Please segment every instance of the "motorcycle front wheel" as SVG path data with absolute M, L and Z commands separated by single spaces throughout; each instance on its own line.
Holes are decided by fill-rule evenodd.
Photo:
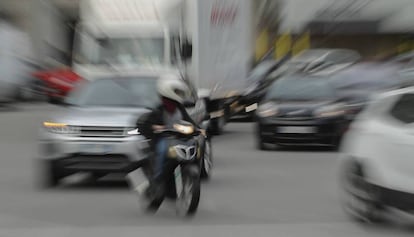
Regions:
M 196 177 L 188 174 L 183 174 L 182 181 L 182 189 L 180 194 L 178 198 L 177 199 L 177 210 L 179 215 L 181 216 L 185 216 L 189 217 L 194 215 L 196 212 L 198 208 L 200 197 L 200 177 Z
M 213 158 L 211 141 L 208 138 L 205 143 L 204 152 L 201 163 L 201 178 L 204 179 L 209 179 L 211 176 L 211 171 L 213 164 Z

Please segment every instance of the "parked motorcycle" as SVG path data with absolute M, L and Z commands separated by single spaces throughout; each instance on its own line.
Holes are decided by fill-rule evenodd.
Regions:
M 168 142 L 168 153 L 164 168 L 162 183 L 160 186 L 156 187 L 149 181 L 152 176 L 153 171 L 150 157 L 153 152 L 145 151 L 148 156 L 145 160 L 140 169 L 136 169 L 128 174 L 127 177 L 131 187 L 138 195 L 140 203 L 146 211 L 156 212 L 165 199 L 170 199 L 176 201 L 176 206 L 177 214 L 181 216 L 191 216 L 195 214 L 198 207 L 200 196 L 200 189 L 202 168 L 206 165 L 202 161 L 206 142 L 202 140 L 207 138 L 189 122 L 181 121 L 178 123 L 174 124 L 172 129 L 166 129 L 158 131 L 160 135 L 166 138 Z M 129 132 L 129 134 L 140 134 L 137 129 Z M 160 195 L 159 189 L 162 190 Z

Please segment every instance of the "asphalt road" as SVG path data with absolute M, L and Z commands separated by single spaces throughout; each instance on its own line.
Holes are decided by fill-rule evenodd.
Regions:
M 253 123 L 233 123 L 228 125 L 225 134 L 213 140 L 214 147 L 215 167 L 212 179 L 202 185 L 202 198 L 197 216 L 190 220 L 176 218 L 173 204 L 167 202 L 156 215 L 146 215 L 139 210 L 135 197 L 119 177 L 111 177 L 96 183 L 84 180 L 70 181 L 64 185 L 55 189 L 45 191 L 36 188 L 34 166 L 36 154 L 36 134 L 41 121 L 54 111 L 55 107 L 50 105 L 29 104 L 0 110 L 0 237 L 49 236 L 232 236 L 347 236 L 413 236 L 414 230 L 408 227 L 403 228 L 392 226 L 372 226 L 368 227 L 352 222 L 343 212 L 340 206 L 337 184 L 337 153 L 321 150 L 257 151 L 254 146 Z

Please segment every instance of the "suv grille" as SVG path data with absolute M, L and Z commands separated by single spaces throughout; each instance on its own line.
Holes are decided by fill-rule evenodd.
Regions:
M 81 126 L 83 127 L 79 127 L 79 131 L 78 136 L 81 137 L 124 137 L 127 135 L 126 128 L 122 127 L 105 127 L 101 126 L 97 127 L 93 126 Z

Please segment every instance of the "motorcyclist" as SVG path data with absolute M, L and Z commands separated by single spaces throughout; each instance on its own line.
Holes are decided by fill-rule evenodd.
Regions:
M 166 138 L 156 131 L 164 129 L 172 128 L 173 124 L 181 120 L 187 121 L 193 124 L 197 128 L 199 128 L 186 111 L 184 105 L 185 100 L 189 97 L 189 88 L 178 76 L 172 75 L 168 75 L 160 78 L 157 83 L 157 90 L 162 102 L 151 112 L 138 118 L 137 126 L 141 134 L 150 139 L 151 139 L 151 147 L 155 154 L 151 163 L 152 164 L 153 174 L 150 184 L 153 189 L 156 188 L 156 193 L 160 193 L 163 189 L 163 173 L 168 146 Z

